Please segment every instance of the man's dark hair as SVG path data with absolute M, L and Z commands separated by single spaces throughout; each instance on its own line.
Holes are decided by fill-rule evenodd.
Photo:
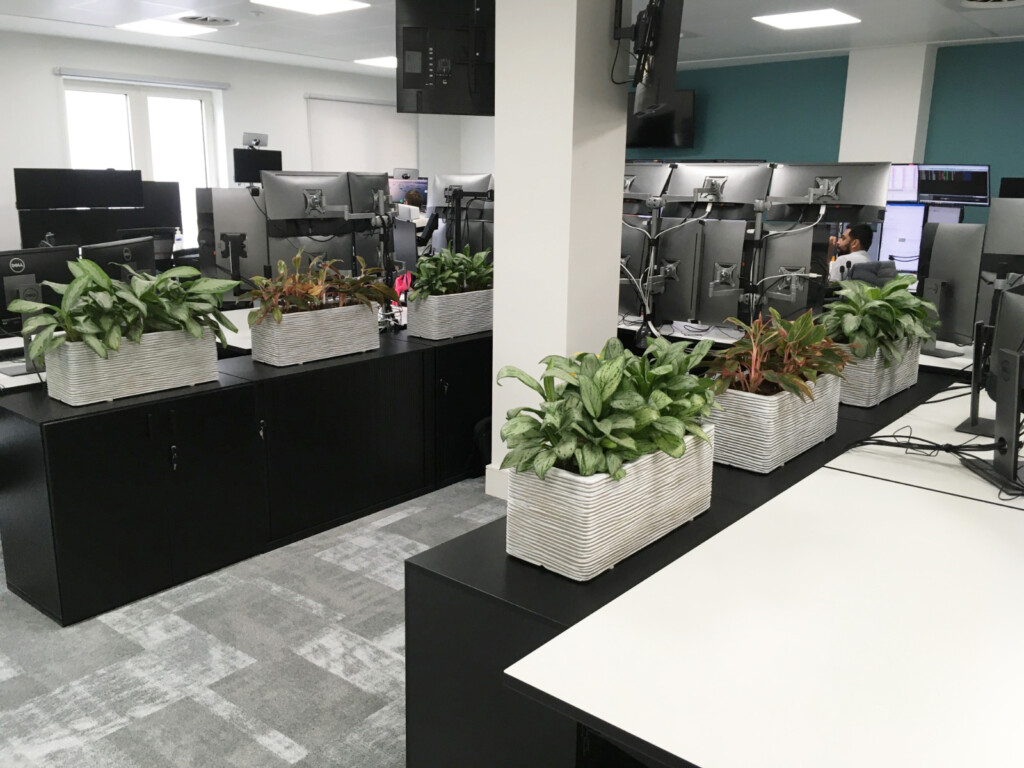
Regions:
M 873 230 L 868 224 L 858 223 L 849 227 L 851 240 L 855 239 L 860 241 L 861 247 L 864 251 L 868 251 L 872 245 L 873 239 Z
M 416 189 L 409 189 L 405 195 L 405 200 L 406 204 L 418 207 L 422 207 L 424 203 L 424 199 L 422 193 Z

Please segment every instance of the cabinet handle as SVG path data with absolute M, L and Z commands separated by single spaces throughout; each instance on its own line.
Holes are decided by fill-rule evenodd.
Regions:
M 171 461 L 172 471 L 177 471 L 178 467 L 178 451 L 176 445 L 171 445 L 170 450 L 170 455 Z
M 439 383 L 441 384 L 443 394 L 447 394 L 449 387 L 449 382 L 445 379 L 441 378 Z
M 261 439 L 265 439 L 264 434 L 265 436 L 265 420 L 261 419 L 259 421 L 259 427 L 258 432 Z

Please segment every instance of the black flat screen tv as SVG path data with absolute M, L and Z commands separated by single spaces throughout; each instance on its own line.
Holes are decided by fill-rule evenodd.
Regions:
M 635 95 L 631 92 L 628 98 L 627 136 L 626 147 L 631 148 L 652 148 L 656 149 L 675 148 L 692 148 L 694 144 L 694 90 L 676 90 L 668 101 L 667 106 L 655 114 L 643 117 L 634 116 Z
M 398 53 L 397 90 L 397 112 L 402 113 L 456 114 L 494 116 L 495 79 L 495 0 L 396 0 L 396 49 Z
M 257 184 L 261 182 L 260 172 L 264 170 L 271 171 L 282 171 L 282 155 L 280 151 L 270 150 L 255 150 L 247 148 L 235 148 L 233 152 L 234 172 L 234 182 L 244 184 Z

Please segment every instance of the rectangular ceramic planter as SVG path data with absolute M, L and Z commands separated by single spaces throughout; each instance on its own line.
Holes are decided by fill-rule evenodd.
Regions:
M 802 400 L 795 394 L 782 392 L 769 396 L 729 389 L 715 398 L 723 410 L 714 410 L 710 419 L 715 425 L 714 461 L 754 472 L 769 473 L 834 434 L 837 428 L 841 381 L 837 376 L 825 375 L 816 384 L 810 383 L 815 399 Z
M 428 297 L 410 302 L 408 308 L 408 331 L 411 336 L 436 340 L 477 333 L 491 330 L 493 326 L 493 289 L 480 291 Z
M 846 405 L 861 407 L 872 407 L 917 383 L 919 363 L 920 342 L 916 340 L 909 344 L 905 339 L 898 348 L 903 352 L 903 361 L 886 368 L 880 351 L 872 359 L 862 359 L 854 357 L 844 370 L 840 398 L 840 402 Z M 848 352 L 850 347 L 843 345 Z
M 533 472 L 510 472 L 508 493 L 506 550 L 509 554 L 577 581 L 589 580 L 708 509 L 711 501 L 713 445 L 688 435 L 685 455 L 677 460 L 661 452 L 646 455 L 625 465 L 627 475 L 617 482 L 605 474 L 583 476 L 553 468 L 542 482 Z M 706 430 L 713 443 L 715 428 L 709 424 Z
M 49 396 L 74 407 L 218 380 L 216 342 L 212 332 L 206 330 L 200 340 L 181 330 L 145 333 L 138 344 L 124 339 L 118 351 L 109 351 L 106 361 L 82 342 L 67 342 L 46 355 L 47 387 Z
M 252 357 L 255 361 L 281 367 L 376 349 L 380 346 L 379 333 L 376 312 L 366 305 L 358 305 L 284 314 L 280 324 L 268 315 L 260 325 L 252 327 Z

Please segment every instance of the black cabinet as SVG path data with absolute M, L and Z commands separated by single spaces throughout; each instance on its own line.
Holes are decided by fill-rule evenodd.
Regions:
M 432 375 L 434 362 L 432 350 L 383 335 L 380 350 L 278 369 L 243 358 L 222 361 L 221 370 L 257 383 L 261 417 L 264 421 L 270 518 L 270 539 L 275 546 L 313 533 L 428 492 L 434 488 L 434 457 L 430 447 L 434 427 Z
M 255 554 L 266 540 L 268 522 L 263 449 L 260 438 L 254 387 L 224 376 L 219 383 L 75 409 L 48 399 L 42 391 L 5 397 L 0 415 L 0 449 L 4 462 L 0 528 L 10 589 L 65 626 Z
M 437 486 L 442 487 L 482 473 L 484 469 L 484 457 L 475 431 L 479 422 L 491 415 L 491 373 L 493 344 L 491 334 L 483 334 L 436 346 L 436 428 Z

